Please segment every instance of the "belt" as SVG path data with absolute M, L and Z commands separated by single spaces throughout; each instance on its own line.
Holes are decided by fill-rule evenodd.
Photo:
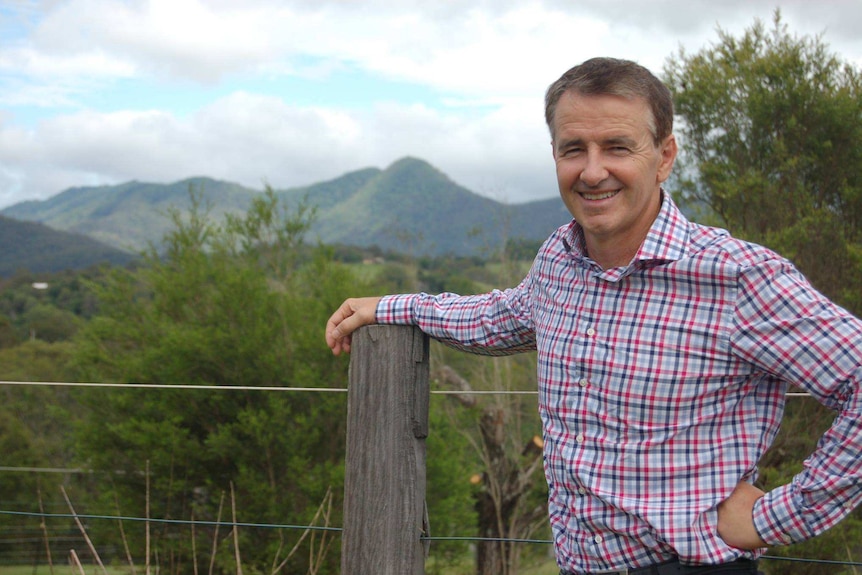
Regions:
M 683 565 L 678 558 L 658 564 L 634 569 L 625 568 L 618 570 L 610 571 L 594 572 L 586 575 L 706 575 L 710 574 L 717 575 L 745 574 L 758 575 L 756 560 L 740 559 L 731 562 L 713 565 Z M 563 570 L 559 575 L 575 575 L 577 574 Z

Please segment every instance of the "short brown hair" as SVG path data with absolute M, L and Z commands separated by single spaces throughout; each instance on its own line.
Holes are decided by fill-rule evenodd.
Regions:
M 671 94 L 668 88 L 646 68 L 632 61 L 602 57 L 588 60 L 570 69 L 548 88 L 545 99 L 545 120 L 554 138 L 553 122 L 557 105 L 563 94 L 570 91 L 583 95 L 613 95 L 628 98 L 644 98 L 652 112 L 651 127 L 655 143 L 659 143 L 672 133 L 673 125 L 673 103 Z

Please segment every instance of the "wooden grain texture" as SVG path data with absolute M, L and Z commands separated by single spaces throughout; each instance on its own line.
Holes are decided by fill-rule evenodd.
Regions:
M 429 375 L 428 338 L 417 328 L 410 326 L 385 326 L 373 325 L 361 329 L 353 335 L 349 380 L 346 465 L 341 571 L 343 575 L 420 575 L 424 573 L 425 549 L 421 537 L 426 529 L 423 523 L 425 508 L 425 439 L 428 433 Z

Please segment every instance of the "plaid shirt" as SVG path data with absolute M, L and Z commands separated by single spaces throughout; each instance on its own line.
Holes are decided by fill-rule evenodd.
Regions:
M 734 239 L 726 231 L 690 223 L 665 194 L 661 211 L 630 266 L 603 270 L 585 255 L 582 229 L 574 222 L 557 230 L 543 245 L 527 277 L 516 288 L 474 296 L 412 294 L 385 297 L 376 309 L 378 322 L 415 324 L 432 337 L 467 351 L 492 355 L 538 350 L 539 409 L 543 425 L 545 470 L 549 488 L 549 510 L 559 567 L 572 571 L 596 571 L 643 566 L 678 556 L 686 563 L 717 563 L 755 555 L 726 545 L 717 533 L 717 506 L 740 480 L 755 481 L 757 463 L 779 429 L 788 382 L 799 385 L 838 414 L 833 424 L 793 481 L 768 493 L 755 505 L 754 520 L 760 536 L 771 545 L 804 540 L 834 525 L 862 501 L 862 423 L 859 387 L 862 380 L 862 323 L 817 292 L 789 262 L 765 248 Z

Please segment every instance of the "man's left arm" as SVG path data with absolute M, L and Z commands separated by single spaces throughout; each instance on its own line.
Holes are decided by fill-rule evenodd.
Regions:
M 814 536 L 833 526 L 862 502 L 862 327 L 862 322 L 821 295 L 787 261 L 776 259 L 746 270 L 740 277 L 740 300 L 737 305 L 738 329 L 733 338 L 734 350 L 753 365 L 806 390 L 821 403 L 837 413 L 834 423 L 819 440 L 817 448 L 804 462 L 803 470 L 789 483 L 763 494 L 751 486 L 737 488 L 719 510 L 719 529 L 726 542 L 742 549 L 798 542 Z M 750 524 L 743 518 L 746 507 L 751 510 Z

